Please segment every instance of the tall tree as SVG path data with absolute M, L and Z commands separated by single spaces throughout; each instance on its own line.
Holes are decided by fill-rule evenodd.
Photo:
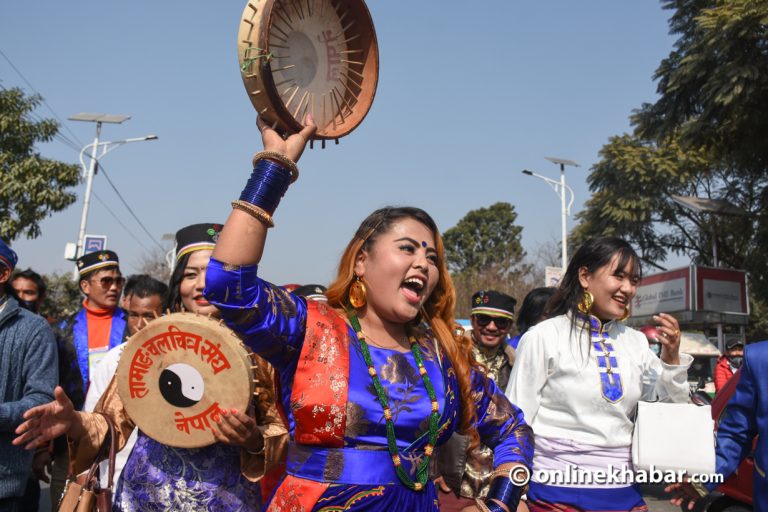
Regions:
M 495 289 L 509 294 L 521 299 L 530 288 L 529 266 L 524 262 L 525 254 L 521 244 L 522 227 L 515 225 L 517 214 L 510 203 L 500 202 L 487 207 L 470 211 L 453 227 L 445 231 L 443 236 L 448 266 L 454 280 L 457 294 L 457 317 L 468 317 L 470 296 L 479 289 Z
M 481 208 L 470 211 L 452 228 L 446 230 L 443 236 L 449 270 L 454 273 L 473 271 L 478 272 L 494 268 L 501 274 L 513 272 L 521 265 L 525 254 L 521 244 L 522 227 L 515 225 L 517 214 L 511 204 L 504 202 L 498 202 L 487 208 Z
M 2 175 L 0 182 L 0 237 L 6 240 L 13 240 L 24 234 L 27 238 L 35 238 L 41 234 L 39 223 L 54 212 L 63 210 L 75 201 L 76 195 L 68 190 L 79 182 L 79 166 L 42 157 L 36 150 L 36 144 L 50 141 L 58 132 L 58 123 L 52 119 L 34 120 L 31 114 L 43 99 L 37 95 L 27 96 L 18 88 L 0 89 L 0 168 Z
M 574 241 L 605 233 L 623 236 L 639 246 L 645 260 L 655 266 L 671 253 L 686 255 L 703 264 L 712 264 L 712 245 L 716 243 L 719 261 L 726 266 L 749 270 L 750 289 L 757 301 L 768 304 L 768 261 L 761 255 L 768 245 L 768 134 L 768 2 L 761 0 L 664 0 L 664 7 L 673 11 L 670 21 L 671 33 L 678 35 L 673 51 L 661 63 L 654 77 L 658 82 L 659 99 L 654 103 L 644 105 L 631 116 L 635 134 L 614 137 L 604 146 L 588 180 L 593 196 L 578 217 L 582 222 L 574 232 Z M 695 213 L 680 206 L 671 199 L 674 194 L 725 200 L 746 211 L 748 215 L 730 216 Z
M 707 148 L 723 165 L 736 167 L 742 172 L 764 173 L 768 165 L 768 146 L 765 142 L 768 131 L 768 4 L 765 0 L 664 0 L 664 8 L 674 11 L 670 21 L 671 33 L 679 35 L 674 50 L 661 63 L 654 76 L 658 83 L 659 100 L 652 104 L 645 104 L 634 114 L 633 121 L 641 138 L 662 141 L 674 136 L 684 147 Z

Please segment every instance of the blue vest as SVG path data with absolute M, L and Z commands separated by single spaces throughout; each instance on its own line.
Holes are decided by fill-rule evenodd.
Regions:
M 73 341 L 77 355 L 77 359 L 83 379 L 83 387 L 87 391 L 89 382 L 89 361 L 88 330 L 86 309 L 84 307 L 75 315 L 72 327 L 73 333 Z M 116 308 L 113 314 L 110 332 L 109 347 L 110 349 L 122 343 L 125 337 L 126 323 L 124 310 Z

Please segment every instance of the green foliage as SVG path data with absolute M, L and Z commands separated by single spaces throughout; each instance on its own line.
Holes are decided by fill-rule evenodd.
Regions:
M 679 37 L 672 52 L 661 63 L 654 77 L 658 82 L 659 99 L 654 104 L 645 104 L 632 115 L 634 134 L 612 137 L 603 148 L 588 180 L 593 196 L 578 217 L 581 223 L 573 233 L 572 242 L 578 243 L 590 237 L 605 234 L 622 236 L 637 245 L 645 262 L 655 267 L 670 254 L 687 255 L 696 263 L 711 265 L 713 240 L 717 247 L 719 262 L 722 266 L 748 270 L 750 277 L 750 290 L 759 303 L 768 303 L 768 260 L 763 256 L 768 244 L 768 120 L 768 1 L 762 0 L 665 0 L 664 7 L 674 11 L 670 20 L 671 31 Z M 725 200 L 746 211 L 747 216 L 730 216 L 696 213 L 673 202 L 671 195 L 694 196 Z
M 752 299 L 750 305 L 750 319 L 746 334 L 746 338 L 747 342 L 751 342 L 764 341 L 768 340 L 768 303 L 759 301 Z
M 71 273 L 65 273 L 61 274 L 55 273 L 48 275 L 44 275 L 43 278 L 46 283 L 47 287 L 46 297 L 41 308 L 41 313 L 44 317 L 60 320 L 74 313 L 81 308 L 83 297 L 80 290 L 78 281 L 73 280 Z
M 79 183 L 79 166 L 60 162 L 42 157 L 34 148 L 37 143 L 50 141 L 58 132 L 58 124 L 53 120 L 48 119 L 37 121 L 31 119 L 32 112 L 42 101 L 38 95 L 27 96 L 18 88 L 0 90 L 0 169 L 2 176 L 0 183 L 0 237 L 8 241 L 16 239 L 22 234 L 29 238 L 37 238 L 41 233 L 39 223 L 54 212 L 63 210 L 76 200 L 75 194 L 66 190 Z
M 443 235 L 448 265 L 451 272 L 456 273 L 471 271 L 479 272 L 493 268 L 503 275 L 512 272 L 523 260 L 525 253 L 520 242 L 522 227 L 514 225 L 517 215 L 512 205 L 505 202 L 499 202 L 488 207 L 470 211 L 462 218 L 456 226 L 445 231 Z
M 515 225 L 517 215 L 512 204 L 500 202 L 487 207 L 470 211 L 452 228 L 445 231 L 443 235 L 447 262 L 453 278 L 457 294 L 457 317 L 468 317 L 470 297 L 476 291 L 482 289 L 495 289 L 517 297 L 523 295 L 531 287 L 528 282 L 530 267 L 524 263 L 525 253 L 521 244 L 522 227 Z
M 710 149 L 718 160 L 727 165 L 736 165 L 743 171 L 763 173 L 768 163 L 768 146 L 765 142 L 768 126 L 768 56 L 766 48 L 768 41 L 768 3 L 764 0 L 667 0 L 664 7 L 675 11 L 670 23 L 672 32 L 680 36 L 673 50 L 657 69 L 654 79 L 658 79 L 659 100 L 653 104 L 646 104 L 634 115 L 633 122 L 642 138 L 660 141 L 675 136 L 685 147 L 702 147 Z

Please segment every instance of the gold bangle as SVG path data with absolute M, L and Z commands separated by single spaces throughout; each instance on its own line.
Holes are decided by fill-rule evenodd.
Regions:
M 258 161 L 264 159 L 268 159 L 276 161 L 288 168 L 291 174 L 291 183 L 295 182 L 299 176 L 299 171 L 296 163 L 282 153 L 269 151 L 263 151 L 255 154 L 252 163 L 255 168 Z
M 243 211 L 261 222 L 269 228 L 274 227 L 274 223 L 270 214 L 261 208 L 257 206 L 242 200 L 236 200 L 231 203 L 232 208 Z
M 489 480 L 492 480 L 497 477 L 503 477 L 507 479 L 509 479 L 511 468 L 506 468 L 508 469 L 495 469 L 491 474 Z
M 478 509 L 482 512 L 491 512 L 489 508 L 482 498 L 475 498 L 475 503 Z

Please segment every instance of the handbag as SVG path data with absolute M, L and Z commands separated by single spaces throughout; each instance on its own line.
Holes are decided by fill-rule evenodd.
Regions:
M 455 495 L 459 497 L 462 479 L 465 471 L 465 466 L 467 458 L 467 450 L 470 443 L 470 437 L 465 435 L 454 432 L 446 443 L 438 448 L 433 471 L 438 476 L 442 476 L 447 485 L 451 488 Z
M 108 428 L 108 434 L 89 470 L 77 476 L 74 475 L 74 467 L 73 458 L 70 454 L 69 471 L 64 491 L 58 505 L 58 512 L 111 512 L 112 506 L 112 491 L 115 466 L 116 446 L 117 442 L 114 423 L 107 415 L 101 414 L 106 420 Z M 99 465 L 101 457 L 107 446 L 109 463 L 108 476 L 108 488 L 101 488 L 99 481 Z
M 635 469 L 648 471 L 653 475 L 655 471 L 686 471 L 690 474 L 713 474 L 715 470 L 715 440 L 714 421 L 711 415 L 711 407 L 685 403 L 647 402 L 638 402 L 632 442 L 632 458 Z

